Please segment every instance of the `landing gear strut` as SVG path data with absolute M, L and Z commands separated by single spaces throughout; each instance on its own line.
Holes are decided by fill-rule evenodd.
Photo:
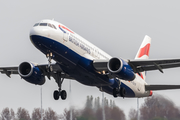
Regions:
M 126 91 L 124 87 L 120 87 L 121 83 L 121 81 L 116 79 L 115 79 L 118 84 L 118 87 L 113 89 L 113 96 L 116 97 L 119 95 L 124 98 L 126 94 Z
M 65 90 L 61 90 L 62 83 L 64 79 L 65 78 L 61 78 L 61 73 L 56 73 L 56 76 L 54 76 L 55 79 L 57 84 L 58 84 L 59 89 L 54 91 L 54 94 L 53 95 L 55 100 L 58 100 L 59 99 L 59 95 L 63 101 L 64 100 L 67 98 L 67 94 Z
M 118 96 L 119 90 L 118 88 L 114 88 L 113 91 L 113 96 L 116 97 Z
M 53 73 L 53 75 L 52 75 L 58 85 L 59 89 L 54 91 L 53 96 L 55 100 L 58 100 L 59 98 L 60 96 L 62 100 L 65 100 L 67 98 L 67 94 L 65 90 L 61 90 L 62 82 L 63 84 L 64 77 L 61 76 L 61 72 L 56 72 L 58 73 Z M 50 52 L 46 55 L 48 59 L 48 69 L 47 69 L 50 74 L 52 72 L 51 61 L 54 56 L 52 53 L 53 52 L 48 51 Z
M 51 61 L 53 57 L 53 56 L 52 52 L 49 52 L 46 56 L 48 59 L 48 71 L 51 72 Z

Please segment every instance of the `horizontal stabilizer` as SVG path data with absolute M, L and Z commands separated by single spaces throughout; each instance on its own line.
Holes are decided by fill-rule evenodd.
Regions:
M 145 89 L 146 91 L 153 90 L 162 90 L 175 89 L 180 89 L 180 85 L 145 85 Z

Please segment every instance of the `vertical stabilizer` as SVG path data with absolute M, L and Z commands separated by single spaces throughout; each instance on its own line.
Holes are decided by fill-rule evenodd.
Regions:
M 149 57 L 149 53 L 151 41 L 151 38 L 150 37 L 146 35 L 144 38 L 144 39 L 136 55 L 135 59 L 148 59 Z
M 146 35 L 144 38 L 144 39 L 136 55 L 135 59 L 149 59 L 149 54 L 151 42 L 151 38 L 150 37 Z M 145 72 L 141 72 L 140 75 L 141 78 L 145 80 L 145 75 L 146 77 Z

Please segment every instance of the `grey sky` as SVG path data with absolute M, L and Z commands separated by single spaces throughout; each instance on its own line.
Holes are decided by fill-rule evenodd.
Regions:
M 51 1 L 37 0 L 26 1 L 20 0 L 15 0 L 13 1 L 8 0 L 4 1 L 0 1 L 0 42 L 0 66 L 5 66 L 18 65 L 24 61 L 32 61 L 38 63 L 47 63 L 47 58 L 32 45 L 29 39 L 29 32 L 32 26 L 38 21 L 44 19 L 53 19 L 65 25 L 106 52 L 112 56 L 120 57 L 130 59 L 134 59 L 137 51 L 145 35 L 149 35 L 152 39 L 150 54 L 150 59 L 175 58 L 180 58 L 179 38 L 180 18 L 179 13 L 180 9 L 178 0 L 171 1 L 159 0 L 144 1 L 144 0 L 133 1 L 127 0 L 126 1 L 120 0 L 109 1 L 105 0 L 91 0 L 87 1 L 83 0 L 70 1 L 66 0 Z M 5 107 L 15 108 L 15 110 L 19 107 L 23 107 L 31 111 L 36 107 L 40 107 L 40 87 L 38 86 L 32 85 L 26 82 L 18 76 L 14 76 L 10 79 L 4 75 L 0 75 L 0 93 L 1 97 L 0 102 L 0 111 Z M 70 99 L 64 100 L 54 101 L 52 95 L 54 90 L 58 88 L 53 78 L 50 82 L 48 79 L 43 88 L 43 107 L 46 108 L 50 107 L 58 113 L 62 113 L 63 109 L 69 107 Z M 147 81 L 150 84 L 180 84 L 179 76 L 180 68 L 176 68 L 174 69 L 164 70 L 164 74 L 162 74 L 158 71 L 148 72 Z M 72 81 L 72 97 L 73 105 L 78 108 L 82 106 L 85 101 L 87 95 L 101 96 L 101 92 L 97 88 L 85 86 L 75 81 Z M 109 99 L 115 100 L 117 105 L 127 113 L 129 112 L 130 108 L 136 108 L 136 99 L 122 98 L 113 98 L 112 96 L 105 94 L 105 96 Z M 180 90 L 171 90 L 169 91 L 164 91 L 154 92 L 163 95 L 171 99 L 180 107 L 179 94 Z M 69 91 L 69 79 L 63 83 L 63 89 Z M 141 104 L 144 99 L 140 99 Z

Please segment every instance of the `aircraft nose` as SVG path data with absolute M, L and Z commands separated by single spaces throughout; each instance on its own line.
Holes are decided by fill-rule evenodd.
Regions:
M 38 27 L 33 27 L 32 29 L 31 27 L 30 33 L 30 37 L 33 35 L 40 35 L 41 31 L 42 30 L 38 29 Z
M 32 27 L 30 31 L 30 37 L 36 35 L 36 36 L 40 36 L 49 37 L 50 33 L 50 31 L 48 27 L 34 26 L 36 27 Z
M 32 27 L 29 34 L 30 39 L 33 44 L 36 45 L 38 41 L 37 40 L 37 36 L 46 36 L 46 32 L 47 34 L 46 30 L 45 30 L 38 26 L 34 27 Z

